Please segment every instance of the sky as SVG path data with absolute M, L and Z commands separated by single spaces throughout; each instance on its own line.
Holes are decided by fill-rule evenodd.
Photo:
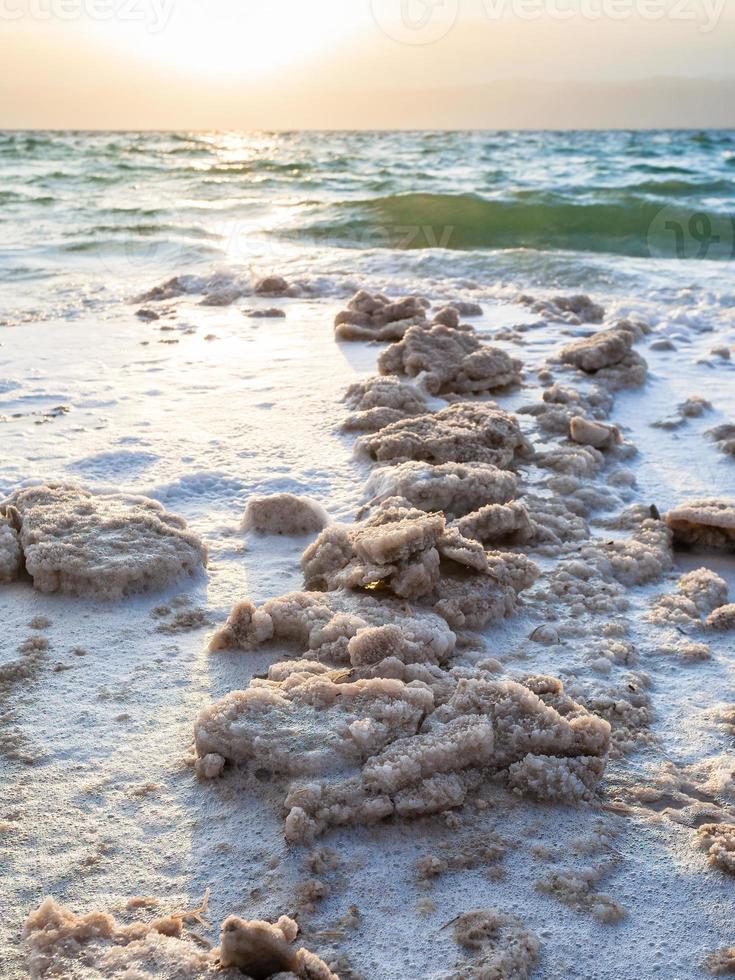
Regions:
M 450 128 L 661 126 L 735 126 L 735 0 L 0 0 L 0 127 L 135 129 Z

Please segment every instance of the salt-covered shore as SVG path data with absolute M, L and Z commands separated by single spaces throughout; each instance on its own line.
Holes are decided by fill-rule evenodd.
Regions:
M 48 894 L 76 915 L 99 909 L 129 924 L 194 910 L 211 888 L 206 914 L 180 919 L 182 933 L 219 943 L 219 923 L 229 914 L 275 922 L 285 913 L 298 921 L 300 941 L 342 978 L 486 976 L 695 978 L 707 959 L 733 942 L 731 888 L 719 832 L 696 829 L 727 820 L 732 797 L 732 630 L 704 625 L 735 593 L 732 550 L 698 555 L 670 548 L 661 515 L 689 499 L 735 497 L 731 458 L 707 432 L 735 418 L 731 361 L 732 334 L 681 329 L 674 343 L 638 322 L 624 339 L 613 315 L 578 324 L 543 302 L 484 307 L 463 339 L 450 337 L 452 322 L 431 329 L 442 351 L 425 350 L 425 327 L 393 347 L 334 337 L 332 322 L 346 303 L 295 297 L 246 296 L 247 310 L 282 308 L 286 317 L 244 317 L 238 305 L 205 306 L 185 294 L 151 302 L 159 320 L 123 316 L 98 331 L 85 321 L 41 326 L 6 330 L 2 350 L 4 436 L 3 497 L 25 484 L 54 481 L 151 496 L 208 543 L 208 568 L 163 590 L 107 603 L 34 591 L 27 579 L 3 585 L 2 801 L 3 915 L 0 949 L 5 977 L 26 977 L 28 948 L 19 943 L 23 922 Z M 582 779 L 583 792 L 538 801 L 530 768 L 517 781 L 482 779 L 443 814 L 416 817 L 416 805 L 381 822 L 332 827 L 295 799 L 306 820 L 287 819 L 289 784 L 304 771 L 302 731 L 328 756 L 317 699 L 309 719 L 297 712 L 266 734 L 261 759 L 247 747 L 209 771 L 202 736 L 210 707 L 256 679 L 262 691 L 270 666 L 305 652 L 292 643 L 208 643 L 244 598 L 257 605 L 304 587 L 304 570 L 321 588 L 368 582 L 354 523 L 372 497 L 411 495 L 410 482 L 393 480 L 391 466 L 405 457 L 405 429 L 426 410 L 457 415 L 471 391 L 491 397 L 518 427 L 517 453 L 483 462 L 516 470 L 519 487 L 498 498 L 486 546 L 529 555 L 540 575 L 507 597 L 507 616 L 480 628 L 442 620 L 461 636 L 413 686 L 418 693 L 478 678 L 492 685 L 554 677 L 585 712 L 612 724 L 611 746 L 601 781 Z M 402 514 L 422 535 L 420 568 L 377 573 L 398 598 L 373 592 L 389 623 L 447 614 L 447 596 L 432 599 L 433 548 L 458 556 L 480 526 L 441 503 L 448 525 L 460 521 L 461 548 L 415 514 Z M 310 496 L 343 530 L 344 563 L 317 551 L 302 571 L 301 555 L 320 533 L 276 536 L 241 527 L 247 502 L 276 492 Z M 378 360 L 415 390 L 393 417 L 354 418 L 387 405 L 341 400 L 347 388 L 375 374 Z M 159 941 L 153 929 L 154 955 L 179 957 L 182 977 L 211 968 L 196 939 Z M 584 336 L 613 329 L 598 345 L 556 356 Z M 428 458 L 438 466 L 452 460 L 451 440 Z M 533 690 L 561 705 L 559 691 L 534 681 Z M 502 972 L 483 974 L 482 961 L 498 954 Z M 344 669 L 317 650 L 338 685 Z M 713 404 L 700 413 L 684 407 L 697 395 Z M 60 975 L 95 976 L 87 963 Z M 191 743 L 197 717 L 200 765 Z M 486 356 L 476 339 L 502 352 Z M 430 297 L 435 312 L 449 298 Z M 485 919 L 457 918 L 484 909 Z

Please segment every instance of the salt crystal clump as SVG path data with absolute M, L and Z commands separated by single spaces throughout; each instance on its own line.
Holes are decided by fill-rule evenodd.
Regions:
M 610 739 L 610 726 L 565 695 L 561 683 L 553 678 L 531 678 L 527 686 L 511 681 L 490 681 L 460 678 L 452 698 L 429 715 L 417 737 L 400 739 L 364 763 L 360 777 L 293 786 L 285 803 L 290 809 L 285 831 L 289 840 L 308 840 L 332 826 L 371 822 L 393 814 L 412 818 L 457 808 L 487 778 L 503 775 L 511 788 L 534 797 L 571 802 L 589 798 L 602 774 Z
M 344 422 L 342 428 L 346 431 L 357 431 L 374 432 L 393 422 L 409 416 L 421 415 L 427 411 L 426 398 L 411 385 L 392 377 L 373 376 L 350 385 L 343 399 L 354 412 Z
M 691 600 L 680 594 L 669 595 L 666 594 L 654 597 L 651 608 L 645 617 L 647 621 L 659 626 L 700 626 L 701 622 L 698 612 Z
M 213 955 L 198 944 L 182 935 L 183 916 L 171 916 L 148 923 L 119 924 L 111 915 L 100 911 L 92 911 L 78 916 L 49 897 L 29 915 L 23 927 L 22 937 L 28 950 L 28 967 L 31 980 L 42 980 L 46 977 L 84 978 L 93 977 L 133 977 L 137 980 L 156 980 L 161 977 L 175 977 L 181 980 L 201 980 L 214 976 L 216 969 Z M 216 971 L 218 977 L 232 979 L 242 976 L 238 970 Z
M 536 890 L 556 899 L 580 913 L 586 913 L 602 924 L 614 924 L 625 918 L 626 913 L 622 906 L 610 896 L 597 890 L 596 885 L 611 870 L 608 862 L 598 866 L 588 866 L 578 870 L 567 872 L 554 871 L 536 883 Z
M 16 579 L 22 566 L 22 554 L 17 531 L 8 520 L 0 518 L 0 583 L 7 583 Z
M 698 833 L 702 846 L 707 849 L 709 862 L 715 867 L 731 874 L 735 874 L 735 824 L 725 823 L 712 823 L 699 826 Z
M 569 433 L 572 441 L 580 444 L 593 446 L 598 449 L 607 449 L 622 443 L 622 436 L 617 426 L 605 424 L 576 416 L 570 420 Z
M 453 300 L 449 305 L 451 308 L 456 310 L 459 316 L 464 317 L 477 317 L 482 316 L 483 312 L 482 306 L 476 303 L 471 301 Z
M 616 517 L 605 522 L 605 526 L 617 530 L 627 530 L 633 532 L 629 538 L 601 543 L 596 541 L 593 546 L 605 562 L 609 562 L 612 575 L 623 584 L 629 586 L 641 585 L 659 578 L 673 566 L 672 535 L 666 524 L 657 517 L 651 517 L 651 509 L 643 505 L 635 505 L 628 508 Z
M 455 645 L 455 635 L 440 617 L 428 612 L 408 612 L 403 604 L 386 600 L 378 601 L 370 596 L 339 592 L 295 592 L 267 601 L 257 608 L 247 599 L 235 605 L 224 628 L 215 634 L 210 643 L 210 650 L 229 649 L 253 650 L 265 643 L 276 642 L 300 653 L 306 653 L 315 660 L 323 660 L 335 663 L 350 663 L 349 645 L 353 638 L 370 627 L 391 625 L 400 628 L 403 640 L 425 650 L 422 659 L 426 662 L 439 662 L 451 654 Z
M 27 570 L 33 579 L 34 587 L 43 592 L 57 592 L 108 599 L 118 599 L 129 594 L 163 588 L 185 575 L 192 575 L 206 564 L 206 548 L 198 536 L 186 530 L 186 522 L 181 518 L 167 513 L 159 503 L 148 498 L 118 493 L 92 493 L 82 488 L 68 485 L 48 485 L 19 490 L 4 502 L 0 511 L 17 528 Z
M 658 521 L 653 520 L 644 523 L 641 527 L 631 538 L 598 546 L 603 566 L 609 565 L 611 575 L 622 584 L 628 586 L 642 585 L 660 579 L 664 572 L 670 569 L 673 563 L 671 551 L 671 540 L 664 525 Z
M 492 761 L 494 748 L 492 725 L 481 717 L 465 716 L 450 721 L 439 730 L 396 740 L 381 752 L 375 755 L 363 766 L 362 773 L 363 784 L 369 791 L 381 792 L 392 797 L 399 791 L 440 774 L 455 772 L 470 767 L 482 767 Z
M 234 275 L 227 273 L 217 273 L 207 277 L 192 275 L 176 276 L 135 298 L 134 302 L 159 302 L 177 298 L 184 295 L 204 294 L 203 305 L 214 306 L 226 306 L 247 295 L 251 295 L 252 289 L 249 277 Z M 288 292 L 281 295 L 295 295 L 300 293 L 299 287 L 287 287 Z
M 650 695 L 647 690 L 649 681 L 646 675 L 631 672 L 626 675 L 622 684 L 592 691 L 585 690 L 580 683 L 576 685 L 572 682 L 568 685 L 569 693 L 574 695 L 577 701 L 594 714 L 609 722 L 611 729 L 610 757 L 618 758 L 635 750 L 640 745 L 650 741 L 650 728 L 653 718 Z M 624 658 L 630 653 L 625 645 L 617 652 L 618 656 Z
M 492 403 L 456 403 L 434 414 L 427 414 L 393 423 L 374 434 L 361 437 L 356 445 L 377 461 L 402 461 L 411 459 L 438 464 L 450 462 L 464 463 L 477 462 L 508 468 L 519 458 L 527 458 L 530 454 L 530 448 L 519 427 L 516 419 Z
M 159 302 L 179 297 L 186 294 L 200 292 L 205 288 L 207 280 L 198 276 L 175 276 L 163 283 L 134 298 L 133 302 L 137 303 L 154 302 Z
M 542 402 L 524 406 L 518 412 L 536 417 L 538 427 L 542 432 L 560 435 L 568 435 L 571 421 L 576 417 L 603 419 L 609 414 L 613 403 L 613 395 L 603 387 L 595 386 L 588 392 L 583 392 L 555 383 L 543 392 Z
M 595 375 L 596 381 L 606 385 L 611 391 L 641 385 L 646 381 L 647 369 L 646 361 L 631 349 L 636 335 L 628 326 L 625 320 L 621 325 L 612 329 L 601 331 L 566 345 L 558 355 L 562 363 L 574 366 L 586 373 Z
M 733 550 L 735 546 L 735 501 L 726 499 L 701 499 L 687 502 L 669 511 L 666 516 L 666 521 L 673 534 L 675 544 L 704 549 Z
M 335 321 L 335 333 L 338 339 L 347 340 L 368 340 L 391 341 L 401 339 L 409 326 L 426 324 L 426 313 L 429 303 L 423 298 L 412 296 L 393 302 L 381 294 L 372 295 L 364 290 L 360 290 L 349 302 L 346 309 L 337 314 Z
M 706 434 L 715 442 L 719 450 L 724 453 L 731 456 L 735 456 L 735 424 L 731 423 L 726 423 L 708 431 Z
M 513 915 L 502 914 L 492 910 L 479 910 L 462 914 L 454 922 L 454 937 L 456 942 L 468 952 L 472 958 L 458 963 L 448 976 L 446 980 L 528 980 L 535 970 L 540 949 L 540 942 L 535 933 L 525 927 L 520 919 Z
M 603 368 L 609 367 L 619 363 L 628 355 L 631 350 L 634 339 L 633 334 L 627 331 L 611 329 L 597 332 L 587 337 L 574 341 L 562 348 L 559 354 L 560 360 L 564 363 L 574 366 L 587 373 L 594 373 Z
M 212 780 L 221 775 L 226 765 L 226 758 L 218 753 L 208 753 L 199 758 L 196 763 L 196 770 L 198 775 L 203 779 L 208 780 Z
M 434 610 L 443 617 L 453 630 L 482 630 L 489 624 L 511 616 L 517 608 L 519 593 L 530 587 L 538 577 L 539 571 L 538 566 L 524 555 L 510 552 L 485 551 L 483 560 L 488 570 L 484 575 L 459 566 L 453 570 L 443 571 L 435 592 L 430 598 Z M 469 557 L 465 554 L 462 561 L 467 562 Z
M 723 578 L 709 569 L 703 567 L 685 574 L 679 579 L 678 584 L 679 591 L 693 602 L 700 613 L 706 614 L 721 606 L 727 601 L 728 593 L 728 587 Z
M 648 371 L 647 361 L 635 351 L 631 351 L 624 359 L 613 365 L 600 369 L 595 376 L 597 381 L 605 386 L 612 392 L 643 386 L 646 382 Z
M 726 947 L 708 954 L 702 964 L 702 968 L 712 975 L 718 976 L 735 974 L 735 947 Z
M 576 501 L 578 491 L 573 491 L 566 497 L 562 495 L 547 497 L 527 494 L 522 501 L 528 517 L 530 532 L 526 539 L 529 545 L 542 554 L 556 554 L 568 545 L 577 544 L 589 538 L 589 528 L 585 520 L 571 507 Z
M 396 374 L 419 378 L 420 383 L 432 394 L 452 393 L 465 394 L 479 394 L 507 387 L 520 381 L 521 361 L 512 358 L 501 349 L 483 344 L 474 333 L 438 324 L 428 329 L 413 327 L 406 332 L 402 340 L 390 346 L 379 356 L 378 365 L 382 374 Z
M 325 671 L 322 665 L 298 661 L 276 666 L 273 677 L 243 691 L 235 691 L 201 712 L 195 724 L 195 746 L 200 759 L 213 753 L 237 764 L 252 762 L 271 771 L 293 775 L 323 775 L 361 764 L 368 757 L 402 736 L 415 735 L 425 715 L 434 709 L 433 693 L 424 683 L 407 684 L 394 678 L 372 677 L 346 682 L 343 671 Z
M 678 408 L 680 415 L 685 418 L 693 418 L 700 417 L 706 412 L 712 410 L 712 404 L 706 399 L 699 395 L 689 396 Z
M 529 306 L 533 311 L 550 319 L 577 325 L 583 322 L 601 322 L 604 316 L 604 309 L 593 301 L 586 294 L 577 294 L 569 296 L 556 295 L 548 299 L 537 300 L 533 297 L 525 295 L 519 297 L 519 302 Z
M 443 514 L 428 514 L 406 506 L 406 502 L 389 498 L 367 520 L 351 527 L 337 526 L 328 529 L 303 553 L 302 566 L 307 588 L 327 590 L 384 587 L 403 598 L 422 599 L 443 616 L 450 615 L 450 622 L 456 622 L 455 607 L 459 592 L 466 593 L 461 602 L 477 600 L 475 613 L 495 618 L 507 616 L 514 610 L 518 592 L 536 578 L 537 569 L 526 557 L 485 551 L 478 536 L 484 534 L 486 539 L 508 537 L 526 526 L 527 518 L 524 510 L 516 505 L 493 505 L 462 519 L 475 536 L 466 538 L 458 524 L 447 526 Z M 467 581 L 466 569 L 488 580 L 480 584 Z M 443 567 L 442 559 L 459 567 Z
M 394 594 L 406 598 L 419 598 L 432 592 L 439 580 L 440 555 L 437 546 L 445 528 L 445 520 L 442 514 L 428 514 L 403 507 L 391 511 L 385 504 L 371 518 L 360 524 L 335 526 L 324 531 L 303 554 L 301 562 L 306 588 L 324 590 L 365 588 L 379 584 L 389 587 Z
M 200 305 L 205 306 L 222 307 L 231 305 L 244 295 L 241 290 L 234 286 L 225 286 L 207 293 L 201 301 Z
M 462 537 L 470 538 L 485 544 L 519 545 L 528 542 L 533 534 L 533 528 L 528 512 L 522 503 L 515 501 L 506 504 L 489 504 L 453 522 L 449 527 L 456 528 Z
M 234 692 L 201 713 L 194 732 L 200 764 L 213 757 L 220 772 L 220 759 L 320 781 L 292 784 L 287 799 L 286 837 L 292 841 L 308 840 L 332 826 L 376 822 L 392 815 L 414 817 L 456 808 L 487 778 L 502 777 L 512 788 L 541 798 L 570 801 L 589 797 L 602 773 L 610 739 L 610 726 L 565 694 L 561 683 L 552 678 L 532 678 L 523 683 L 488 681 L 483 670 L 447 671 L 445 664 L 454 649 L 454 634 L 434 615 L 402 608 L 399 604 L 330 593 L 324 596 L 299 592 L 265 604 L 259 610 L 250 604 L 237 606 L 216 646 L 227 640 L 249 650 L 271 639 L 304 652 L 306 659 L 275 663 L 264 679 L 255 678 L 247 690 Z M 463 582 L 460 593 L 475 615 L 479 603 Z M 496 565 L 497 578 L 514 574 Z
M 245 975 L 253 980 L 266 980 L 286 972 L 304 980 L 338 980 L 325 963 L 308 950 L 293 947 L 299 926 L 291 919 L 283 915 L 274 925 L 264 921 L 247 921 L 231 916 L 222 923 L 219 949 L 208 951 L 193 939 L 183 935 L 183 923 L 189 919 L 200 921 L 204 908 L 188 913 L 176 914 L 147 923 L 120 924 L 109 914 L 95 910 L 79 916 L 48 898 L 26 920 L 22 934 L 29 951 L 29 972 L 32 980 L 42 980 L 46 977 L 128 977 L 138 980 L 157 980 L 164 977 L 179 980 L 203 980 L 217 976 L 223 980 L 235 980 Z
M 251 319 L 279 319 L 287 317 L 285 311 L 277 307 L 263 307 L 261 308 L 254 308 L 243 311 L 243 315 Z
M 447 306 L 436 311 L 432 319 L 432 325 L 440 325 L 455 329 L 460 329 L 460 317 L 459 312 L 455 307 Z
M 568 502 L 562 497 L 542 497 L 534 495 L 526 495 L 521 502 L 512 502 L 506 505 L 487 505 L 450 524 L 449 530 L 456 529 L 463 537 L 477 540 L 485 544 L 497 547 L 513 547 L 525 545 L 536 550 L 541 554 L 554 555 L 570 544 L 588 540 L 590 531 L 585 520 L 568 507 Z
M 532 676 L 522 683 L 514 681 L 492 681 L 481 678 L 460 679 L 454 694 L 447 704 L 439 708 L 429 720 L 430 726 L 468 715 L 479 715 L 491 719 L 494 732 L 493 767 L 505 769 L 525 760 L 528 755 L 590 762 L 593 777 L 598 771 L 597 760 L 604 760 L 610 741 L 610 724 L 591 713 L 565 693 L 563 684 L 556 677 Z M 574 793 L 574 798 L 586 797 L 599 778 L 598 774 L 584 789 Z
M 375 469 L 369 479 L 366 490 L 374 502 L 378 503 L 391 497 L 399 497 L 408 501 L 411 505 L 424 511 L 443 511 L 448 518 L 460 517 L 487 504 L 501 504 L 513 499 L 517 492 L 517 479 L 512 472 L 488 464 L 474 463 L 448 463 L 436 465 L 414 461 L 410 461 L 397 465 Z
M 264 980 L 285 973 L 290 973 L 303 980 L 340 980 L 323 961 L 305 948 L 295 949 L 293 945 L 298 933 L 298 924 L 288 916 L 281 916 L 275 924 L 256 920 L 247 921 L 232 915 L 222 923 L 219 955 L 221 966 L 226 969 L 233 968 L 254 980 Z
M 509 767 L 510 786 L 520 792 L 538 799 L 553 801 L 566 802 L 584 799 L 599 780 L 604 770 L 604 760 L 600 759 L 596 761 L 558 758 L 529 754 L 522 760 Z
M 282 277 L 277 275 L 272 275 L 263 278 L 256 282 L 254 289 L 255 294 L 260 296 L 275 297 L 282 297 L 299 295 L 300 291 L 298 287 L 290 286 L 286 280 Z
M 731 603 L 722 606 L 714 610 L 706 619 L 705 624 L 708 629 L 717 630 L 731 630 L 735 628 L 735 603 Z
M 281 493 L 258 497 L 251 497 L 246 506 L 243 522 L 243 526 L 245 530 L 268 534 L 291 535 L 305 535 L 322 530 L 329 522 L 329 517 L 322 505 L 308 497 L 297 496 L 289 493 Z
M 535 461 L 537 466 L 553 470 L 558 473 L 583 477 L 591 477 L 597 474 L 605 465 L 605 458 L 602 452 L 590 446 L 568 446 L 562 445 L 553 450 L 537 454 Z
M 585 612 L 606 613 L 624 612 L 627 608 L 626 587 L 637 586 L 659 579 L 673 564 L 670 532 L 663 522 L 636 515 L 637 525 L 631 537 L 608 541 L 593 540 L 579 548 L 574 556 L 563 559 L 550 575 L 548 588 L 536 591 L 535 597 L 554 603 L 560 601 L 570 606 L 573 613 L 580 615 Z

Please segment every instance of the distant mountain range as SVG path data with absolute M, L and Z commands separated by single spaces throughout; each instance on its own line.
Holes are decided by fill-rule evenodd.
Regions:
M 623 81 L 552 81 L 523 77 L 458 84 L 457 50 L 453 62 L 442 63 L 441 52 L 427 49 L 413 71 L 412 53 L 405 53 L 396 46 L 371 52 L 370 60 L 356 57 L 352 71 L 347 66 L 349 51 L 340 51 L 255 81 L 211 79 L 193 67 L 190 74 L 124 55 L 123 51 L 80 45 L 72 51 L 50 44 L 36 44 L 32 53 L 6 35 L 0 38 L 0 128 L 153 129 L 208 129 L 553 128 L 684 128 L 735 127 L 735 77 L 685 78 L 666 75 Z M 483 70 L 476 51 L 470 69 Z M 487 61 L 488 67 L 503 68 L 505 63 Z

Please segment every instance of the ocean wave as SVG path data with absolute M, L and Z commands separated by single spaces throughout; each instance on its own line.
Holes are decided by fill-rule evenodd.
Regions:
M 669 179 L 658 181 L 652 180 L 626 186 L 626 191 L 653 194 L 668 197 L 680 197 L 713 194 L 732 194 L 735 189 L 735 183 L 730 180 L 721 179 L 701 180 Z
M 620 193 L 607 201 L 577 202 L 551 194 L 528 194 L 511 199 L 488 199 L 469 194 L 408 193 L 345 203 L 321 209 L 310 209 L 311 221 L 292 231 L 294 236 L 307 235 L 324 244 L 352 244 L 364 247 L 385 247 L 403 249 L 443 248 L 453 250 L 522 248 L 622 254 L 634 257 L 644 257 L 665 249 L 661 239 L 667 231 L 662 220 L 662 204 L 641 196 Z M 695 211 L 683 205 L 668 204 L 664 220 L 687 226 Z M 711 216 L 712 225 L 732 221 L 728 216 L 717 213 Z M 719 248 L 717 258 L 732 258 Z
M 678 174 L 686 174 L 691 175 L 695 172 L 688 168 L 675 165 L 642 163 L 634 164 L 634 169 L 644 173 L 659 174 L 673 173 Z
M 80 234 L 89 237 L 97 235 L 116 235 L 142 237 L 148 237 L 157 235 L 190 238 L 214 241 L 222 240 L 220 235 L 197 226 L 184 226 L 172 224 L 148 223 L 143 222 L 127 224 L 122 223 L 109 225 L 102 224 L 85 228 Z
M 46 206 L 54 203 L 56 199 L 54 196 L 46 195 L 35 196 L 29 193 L 10 191 L 0 191 L 0 204 L 9 204 L 18 203 L 22 204 Z

